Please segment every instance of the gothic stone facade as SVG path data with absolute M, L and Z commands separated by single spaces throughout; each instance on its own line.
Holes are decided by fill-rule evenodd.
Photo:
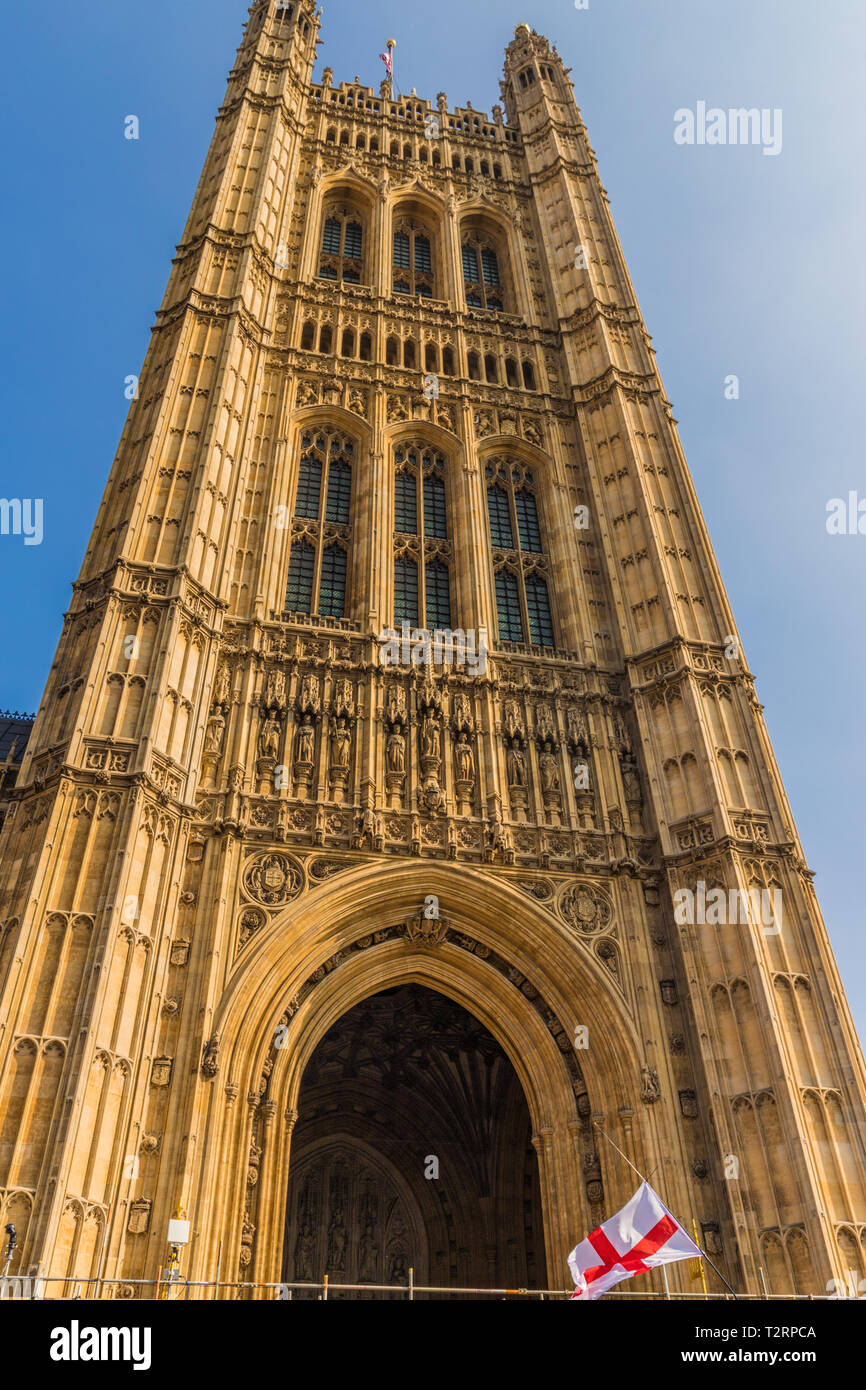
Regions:
M 310 4 L 254 3 L 2 833 L 0 916 L 0 1219 L 19 1228 L 21 1268 L 74 1279 L 151 1279 L 166 1255 L 167 1220 L 181 1206 L 194 1222 L 186 1272 L 198 1280 L 229 1276 L 261 1281 L 344 1270 L 402 1280 L 412 1259 L 432 1279 L 491 1283 L 508 1244 L 525 1279 L 562 1288 L 568 1249 L 631 1195 L 634 1177 L 599 1136 L 596 1120 L 702 1235 L 733 1284 L 751 1292 L 813 1292 L 865 1265 L 864 1064 L 770 744 L 568 73 L 548 41 L 522 24 L 507 51 L 502 108 L 483 113 L 312 76 L 320 23 Z M 448 1171 L 420 1186 L 383 1143 L 382 1060 L 405 1009 L 410 1027 L 417 1101 L 441 1118 L 460 1088 L 436 1063 L 436 1083 L 423 1081 L 424 1041 L 476 1076 L 461 1092 L 499 1134 L 500 1216 L 482 1231 L 487 1277 L 461 1259 L 493 1198 L 470 1202 Z M 679 924 L 673 894 L 698 885 L 780 894 L 784 926 Z M 487 663 L 385 661 L 379 635 L 402 620 L 487 634 Z

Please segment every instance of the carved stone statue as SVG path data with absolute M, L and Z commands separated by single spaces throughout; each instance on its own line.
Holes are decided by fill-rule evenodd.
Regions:
M 332 733 L 331 744 L 331 766 L 336 769 L 344 770 L 349 768 L 351 736 L 344 723 L 340 722 Z
M 312 765 L 313 759 L 315 736 L 315 732 L 310 715 L 305 715 L 297 734 L 296 764 L 305 765 Z
M 264 758 L 277 758 L 279 750 L 280 724 L 270 715 L 265 721 L 262 727 L 259 743 L 260 756 Z
M 208 721 L 205 744 L 205 752 L 212 754 L 219 754 L 221 750 L 223 737 L 225 729 L 225 720 L 221 711 L 218 707 Z
M 526 783 L 526 768 L 524 755 L 518 743 L 514 743 L 508 748 L 507 759 L 508 783 L 510 787 L 524 787 Z
M 405 771 L 405 749 L 406 741 L 399 728 L 395 728 L 387 739 L 386 750 L 388 771 L 401 776 Z
M 229 703 L 231 691 L 230 688 L 230 674 L 227 666 L 224 663 L 220 668 L 217 676 L 215 694 L 215 701 L 221 705 L 225 705 Z
M 539 766 L 541 778 L 542 792 L 549 795 L 555 795 L 559 793 L 561 787 L 560 774 L 557 760 L 548 744 L 539 759 Z
M 641 797 L 640 781 L 635 762 L 630 758 L 626 758 L 622 764 L 622 776 L 627 801 L 639 801 Z
M 455 759 L 457 775 L 457 780 L 468 783 L 474 780 L 474 761 L 473 752 L 467 734 L 464 732 L 459 735 L 455 750 Z
M 328 1252 L 328 1266 L 335 1271 L 342 1271 L 345 1267 L 347 1236 L 342 1206 L 338 1205 L 334 1212 L 329 1233 Z
M 359 1258 L 358 1275 L 359 1281 L 375 1281 L 377 1276 L 378 1246 L 374 1237 L 374 1227 L 368 1222 L 365 1226 L 364 1231 L 359 1243 Z
M 441 733 L 438 722 L 431 716 L 427 715 L 424 720 L 421 737 L 421 747 L 422 757 L 437 761 L 441 760 Z
M 500 811 L 496 811 L 488 823 L 487 835 L 489 850 L 494 853 L 507 853 L 511 847 L 511 838 L 509 829 L 503 825 Z
M 312 1261 L 313 1253 L 313 1238 L 310 1224 L 305 1224 L 299 1232 L 295 1249 L 295 1278 L 300 1281 L 313 1279 Z

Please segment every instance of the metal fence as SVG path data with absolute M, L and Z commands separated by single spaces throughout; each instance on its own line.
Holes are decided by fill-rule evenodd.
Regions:
M 325 1275 L 321 1282 L 270 1283 L 234 1281 L 196 1281 L 175 1277 L 146 1280 L 97 1278 L 84 1280 L 38 1275 L 0 1278 L 0 1301 L 40 1300 L 203 1301 L 292 1301 L 296 1299 L 323 1301 L 348 1295 L 375 1300 L 458 1300 L 478 1298 L 501 1300 L 569 1300 L 573 1289 L 488 1288 L 420 1285 L 414 1282 L 414 1273 L 410 1269 L 408 1282 L 397 1284 L 337 1283 Z M 605 1299 L 625 1299 L 673 1301 L 733 1301 L 732 1295 L 723 1292 L 614 1289 L 605 1294 Z M 779 1301 L 837 1301 L 841 1295 L 783 1294 L 738 1294 L 738 1301 L 766 1302 Z

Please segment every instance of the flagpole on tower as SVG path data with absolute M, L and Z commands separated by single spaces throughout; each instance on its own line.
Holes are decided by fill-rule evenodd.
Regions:
M 396 99 L 395 95 L 396 91 L 394 75 L 395 65 L 396 40 L 392 38 L 388 38 L 386 45 L 391 60 L 390 71 L 390 93 L 392 102 Z
M 649 1186 L 649 1182 L 607 1134 L 597 1120 L 594 1120 L 594 1126 L 641 1180 Z M 728 1290 L 734 1299 L 738 1299 L 738 1295 L 703 1249 L 695 1239 L 694 1244 L 700 1252 L 702 1257 L 713 1270 L 721 1282 Z

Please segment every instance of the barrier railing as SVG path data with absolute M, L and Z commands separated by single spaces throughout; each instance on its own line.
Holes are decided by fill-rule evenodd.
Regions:
M 469 1299 L 477 1297 L 495 1299 L 567 1300 L 571 1298 L 572 1289 L 491 1288 L 416 1284 L 411 1270 L 408 1282 L 396 1284 L 338 1283 L 325 1276 L 321 1282 L 301 1281 L 275 1283 L 246 1281 L 196 1281 L 183 1278 L 129 1279 L 71 1279 L 65 1276 L 8 1276 L 0 1279 L 0 1301 L 36 1300 L 91 1301 L 118 1299 L 122 1301 L 187 1301 L 191 1300 L 232 1301 L 266 1301 L 269 1293 L 274 1301 L 293 1301 L 297 1295 L 323 1301 L 346 1294 L 414 1300 L 431 1296 L 438 1299 Z M 673 1301 L 734 1301 L 729 1293 L 619 1289 L 605 1293 L 605 1299 L 625 1299 Z M 837 1301 L 841 1295 L 789 1294 L 738 1294 L 738 1301 L 766 1302 L 779 1301 Z

